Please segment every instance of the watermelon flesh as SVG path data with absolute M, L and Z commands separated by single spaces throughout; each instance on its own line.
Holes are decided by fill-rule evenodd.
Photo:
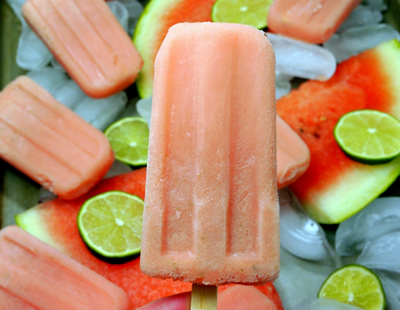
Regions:
M 129 297 L 131 309 L 135 309 L 152 301 L 163 297 L 191 290 L 191 284 L 184 282 L 151 278 L 143 273 L 140 268 L 140 258 L 121 264 L 110 264 L 95 257 L 87 248 L 80 237 L 77 225 L 77 216 L 81 206 L 88 198 L 107 191 L 116 190 L 136 195 L 143 199 L 145 191 L 146 167 L 111 178 L 103 180 L 84 196 L 77 199 L 68 201 L 57 199 L 43 203 L 20 214 L 16 218 L 17 224 L 28 232 L 103 276 L 126 291 Z M 277 309 L 283 309 L 279 296 L 271 282 L 257 288 L 276 304 Z M 219 289 L 224 290 L 228 285 Z
M 310 165 L 307 171 L 296 181 L 290 187 L 310 215 L 317 221 L 328 224 L 339 223 L 357 212 L 378 196 L 393 183 L 400 173 L 400 157 L 388 163 L 374 166 L 357 163 L 345 155 L 336 142 L 333 134 L 333 130 L 339 118 L 350 111 L 362 109 L 373 109 L 388 113 L 400 119 L 400 58 L 400 43 L 395 40 L 381 44 L 377 47 L 352 58 L 338 65 L 335 75 L 327 82 L 311 81 L 305 82 L 296 90 L 277 101 L 277 113 L 299 134 L 309 147 L 311 155 Z
M 133 39 L 134 43 L 140 54 L 143 60 L 143 66 L 136 80 L 137 89 L 142 98 L 151 97 L 153 89 L 154 63 L 156 55 L 167 33 L 169 28 L 175 24 L 182 22 L 204 22 L 211 21 L 211 13 L 213 4 L 217 0 L 151 0 L 145 8 L 138 22 Z

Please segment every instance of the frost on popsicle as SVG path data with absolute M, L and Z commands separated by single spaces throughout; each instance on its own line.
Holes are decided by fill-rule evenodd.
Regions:
M 295 196 L 287 189 L 283 189 L 279 191 L 280 212 L 280 242 L 281 246 L 294 255 L 309 260 L 321 260 L 333 258 L 334 253 L 326 238 L 325 233 L 318 223 L 311 219 L 307 213 L 305 212 Z
M 385 197 L 383 198 L 379 198 L 373 201 L 358 213 L 341 223 L 336 233 L 336 238 L 335 243 L 337 253 L 342 256 L 350 256 L 358 253 L 363 249 L 367 242 L 371 241 L 392 232 L 400 231 L 400 197 Z
M 276 60 L 276 67 L 277 71 L 291 76 L 295 76 L 308 79 L 327 80 L 333 75 L 336 69 L 336 62 L 334 56 L 326 49 L 318 45 L 305 43 L 297 40 L 291 39 L 277 34 L 267 33 L 268 37 L 275 50 Z

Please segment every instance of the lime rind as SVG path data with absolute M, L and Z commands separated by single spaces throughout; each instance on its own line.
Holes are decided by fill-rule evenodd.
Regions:
M 249 25 L 254 27 L 260 29 L 267 27 L 267 19 L 269 8 L 272 3 L 272 0 L 255 0 L 251 1 L 245 0 L 217 0 L 213 5 L 211 17 L 213 22 L 218 22 L 237 23 Z
M 116 159 L 129 165 L 136 166 L 142 166 L 147 164 L 147 159 L 149 136 L 149 130 L 148 125 L 145 119 L 141 117 L 126 117 L 112 124 L 105 130 L 105 134 L 108 139 L 115 154 Z
M 400 121 L 393 116 L 389 114 L 375 110 L 370 110 L 366 109 L 350 112 L 341 117 L 335 127 L 334 132 L 335 139 L 343 151 L 351 158 L 359 162 L 367 164 L 381 164 L 389 162 L 400 155 Z
M 120 191 L 110 191 L 90 198 L 83 204 L 78 214 L 77 221 L 78 229 L 83 240 L 87 247 L 94 252 L 104 258 L 124 258 L 133 256 L 140 253 L 140 248 L 142 225 L 142 217 L 144 202 L 137 196 Z
M 386 306 L 386 296 L 381 282 L 378 276 L 370 269 L 364 266 L 355 264 L 351 264 L 342 267 L 330 274 L 321 287 L 318 293 L 318 298 L 327 298 L 334 299 L 338 301 L 356 306 L 366 310 L 384 310 Z

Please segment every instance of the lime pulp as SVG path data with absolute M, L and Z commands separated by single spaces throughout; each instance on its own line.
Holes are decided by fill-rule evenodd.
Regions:
M 144 204 L 143 200 L 136 196 L 124 192 L 116 191 L 109 191 L 90 198 L 83 204 L 77 218 L 78 229 L 85 244 L 93 251 L 101 256 L 109 258 L 119 258 L 131 256 L 139 253 L 140 251 L 142 224 L 142 217 Z

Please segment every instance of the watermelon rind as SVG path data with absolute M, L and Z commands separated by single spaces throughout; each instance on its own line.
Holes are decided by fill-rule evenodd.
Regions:
M 15 221 L 17 225 L 29 233 L 39 238 L 46 243 L 51 246 L 60 250 L 63 250 L 59 247 L 59 243 L 55 241 L 46 229 L 46 224 L 42 222 L 43 220 L 42 216 L 40 212 L 36 212 L 36 208 L 31 208 L 15 216 Z
M 133 37 L 134 44 L 143 59 L 143 66 L 136 80 L 136 85 L 141 98 L 146 98 L 152 96 L 153 86 L 154 61 L 159 48 L 169 29 L 172 25 L 181 22 L 211 21 L 212 4 L 217 0 L 150 0 L 146 6 L 137 24 Z M 191 9 L 183 12 L 178 9 L 186 3 L 191 3 L 195 4 Z
M 302 184 L 304 180 L 300 178 L 292 185 L 292 189 L 306 210 L 316 221 L 326 224 L 336 224 L 341 222 L 358 212 L 380 195 L 397 179 L 400 174 L 400 156 L 387 163 L 375 165 L 368 165 L 355 162 L 348 170 L 342 172 L 339 178 L 330 184 L 321 182 L 322 187 L 309 187 Z M 377 90 L 387 93 L 390 97 L 390 101 L 382 107 L 382 111 L 400 119 L 400 86 L 400 44 L 398 40 L 394 40 L 383 43 L 366 53 L 372 53 L 376 59 L 375 67 L 376 65 L 383 76 L 382 85 L 377 85 Z M 330 169 L 336 165 L 333 160 L 325 169 Z M 330 156 L 328 149 L 324 156 Z M 362 85 L 363 81 L 357 80 L 356 82 Z M 313 160 L 313 153 L 311 153 L 311 165 Z M 346 83 L 354 83 L 353 82 L 346 80 Z M 302 188 L 309 188 L 306 192 Z M 324 160 L 329 161 L 328 157 Z M 372 108 L 367 106 L 363 108 Z M 284 120 L 286 118 L 281 115 Z

